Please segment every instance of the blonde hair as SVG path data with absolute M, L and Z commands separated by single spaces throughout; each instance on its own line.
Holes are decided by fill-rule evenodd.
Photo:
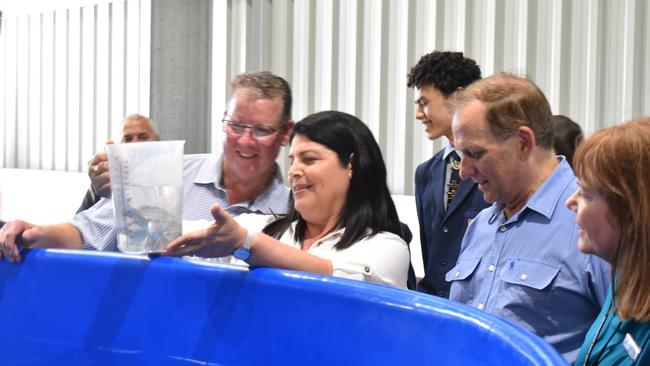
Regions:
M 650 261 L 650 117 L 644 117 L 620 125 L 600 130 L 578 147 L 574 159 L 575 172 L 583 183 L 598 190 L 605 198 L 619 231 L 618 243 L 611 263 L 614 289 L 614 300 L 620 315 L 623 319 L 630 318 L 640 322 L 650 320 Z

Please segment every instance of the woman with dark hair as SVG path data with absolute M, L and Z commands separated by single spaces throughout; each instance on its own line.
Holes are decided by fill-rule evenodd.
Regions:
M 612 272 L 612 283 L 601 312 L 589 331 L 577 357 L 575 365 L 650 365 L 650 234 L 650 131 L 650 118 L 646 117 L 601 130 L 588 139 L 577 149 L 575 157 L 575 171 L 581 186 L 567 201 L 567 206 L 576 212 L 576 221 L 580 227 L 579 249 L 583 252 L 598 255 L 610 263 Z
M 291 164 L 288 174 L 288 182 L 292 192 L 290 212 L 284 216 L 245 214 L 233 219 L 218 204 L 211 208 L 215 221 L 206 229 L 184 235 L 168 245 L 166 254 L 177 256 L 192 254 L 204 257 L 222 257 L 231 255 L 253 266 L 277 267 L 387 284 L 405 288 L 409 263 L 408 247 L 402 238 L 401 225 L 386 182 L 386 170 L 380 149 L 368 127 L 356 117 L 341 112 L 327 111 L 310 115 L 295 125 L 290 139 L 291 143 L 289 157 Z

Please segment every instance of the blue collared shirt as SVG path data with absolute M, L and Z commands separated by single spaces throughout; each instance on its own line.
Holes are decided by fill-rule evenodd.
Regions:
M 218 203 L 234 216 L 244 213 L 283 214 L 288 212 L 289 194 L 289 189 L 284 185 L 279 166 L 275 165 L 276 175 L 264 192 L 252 200 L 228 205 L 227 193 L 223 183 L 222 165 L 223 158 L 217 155 L 207 154 L 185 155 L 184 161 L 183 220 L 207 220 L 212 221 L 211 208 L 213 204 Z M 80 231 L 84 249 L 117 251 L 116 224 L 113 212 L 113 204 L 111 199 L 102 198 L 99 202 L 90 208 L 77 214 L 73 219 L 73 225 Z
M 575 175 L 564 158 L 559 157 L 559 164 L 518 213 L 506 220 L 503 205 L 496 203 L 482 211 L 469 226 L 463 239 L 461 252 L 457 264 L 446 276 L 446 280 L 451 282 L 450 299 L 468 304 L 514 322 L 543 338 L 557 349 L 569 362 L 573 361 L 591 324 L 598 315 L 604 301 L 610 280 L 609 265 L 596 256 L 581 253 L 577 248 L 578 228 L 575 222 L 575 214 L 565 206 L 565 200 L 578 188 Z

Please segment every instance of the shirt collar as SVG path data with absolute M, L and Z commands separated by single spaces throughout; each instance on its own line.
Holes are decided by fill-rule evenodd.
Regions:
M 454 146 L 450 143 L 451 144 L 446 145 L 443 150 L 443 160 L 446 161 L 450 153 L 451 154 L 455 150 Z
M 262 193 L 252 200 L 239 203 L 234 206 L 245 207 L 244 211 L 248 212 L 267 213 L 270 209 L 273 213 L 280 214 L 285 214 L 287 210 L 288 198 L 288 188 L 284 185 L 283 176 L 280 168 L 278 164 L 274 162 L 274 176 L 272 180 Z M 226 192 L 226 188 L 223 184 L 223 155 L 216 155 L 212 154 L 203 162 L 194 180 L 194 184 L 211 184 L 221 191 Z
M 567 188 L 575 179 L 575 175 L 563 156 L 556 156 L 559 163 L 555 168 L 551 174 L 533 194 L 519 212 L 514 215 L 507 221 L 512 222 L 517 221 L 520 215 L 528 209 L 538 213 L 550 220 L 555 210 L 558 206 L 558 202 Z M 495 204 L 493 207 L 493 215 L 500 215 L 504 207 L 502 204 Z
M 270 207 L 273 214 L 285 214 L 287 211 L 287 206 L 289 198 L 289 189 L 284 183 L 282 174 L 279 167 L 276 162 L 274 167 L 275 175 L 273 179 L 263 192 L 250 202 L 249 209 L 253 212 L 263 212 L 262 207 Z

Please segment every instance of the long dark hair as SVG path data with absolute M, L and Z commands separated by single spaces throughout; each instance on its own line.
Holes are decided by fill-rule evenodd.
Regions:
M 339 219 L 338 228 L 345 228 L 344 234 L 335 246 L 337 250 L 345 249 L 362 239 L 382 231 L 386 231 L 402 236 L 401 228 L 397 213 L 386 182 L 386 169 L 380 149 L 369 128 L 357 118 L 346 113 L 335 111 L 325 111 L 310 115 L 294 125 L 290 141 L 297 135 L 305 137 L 328 148 L 336 153 L 342 166 L 352 165 L 352 175 L 345 205 Z M 299 242 L 303 242 L 306 223 L 294 206 L 293 196 L 290 195 L 290 212 L 266 226 L 262 232 L 279 239 L 293 222 L 297 221 L 294 239 Z

